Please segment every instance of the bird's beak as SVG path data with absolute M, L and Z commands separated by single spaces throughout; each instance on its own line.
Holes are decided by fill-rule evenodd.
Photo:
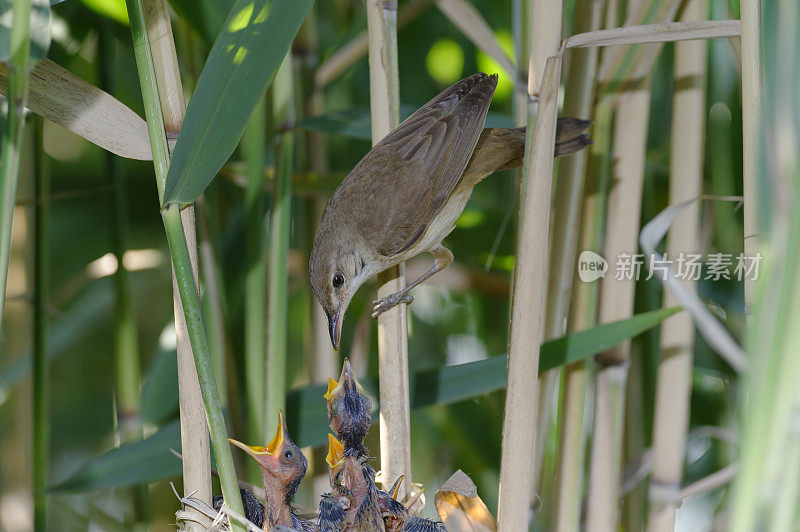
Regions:
M 332 470 L 340 466 L 343 462 L 344 454 L 343 446 L 333 434 L 328 433 L 329 444 L 328 453 L 326 457 L 326 461 Z
M 275 436 L 266 447 L 260 446 L 251 446 L 230 438 L 229 442 L 242 449 L 246 452 L 261 465 L 267 467 L 267 460 L 276 454 L 283 447 L 284 441 L 288 433 L 286 426 L 285 418 L 282 411 L 279 411 L 279 425 Z
M 346 301 L 347 291 L 345 288 L 339 306 L 335 314 L 327 314 L 329 330 L 330 335 L 334 351 L 338 351 L 340 344 L 340 340 L 343 317 L 344 317 L 344 309 Z
M 359 394 L 363 394 L 363 389 L 357 380 L 349 362 L 349 358 L 345 358 L 339 382 L 344 386 L 346 392 L 349 390 L 356 390 Z

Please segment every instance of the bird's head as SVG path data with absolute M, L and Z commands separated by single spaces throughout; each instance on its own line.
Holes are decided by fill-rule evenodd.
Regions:
M 368 396 L 363 393 L 363 389 L 355 377 L 348 359 L 345 359 L 340 380 L 329 379 L 328 391 L 324 396 L 327 403 L 328 417 L 331 428 L 347 449 L 361 449 L 371 424 L 371 411 L 372 405 Z
M 244 450 L 260 465 L 267 492 L 281 492 L 287 504 L 293 496 L 307 469 L 307 460 L 299 448 L 291 439 L 288 433 L 283 412 L 279 410 L 279 425 L 275 436 L 266 447 L 248 445 L 233 439 L 228 439 L 231 443 Z
M 339 349 L 343 319 L 347 308 L 352 298 L 361 285 L 371 276 L 375 274 L 372 261 L 352 242 L 345 239 L 343 233 L 332 230 L 325 230 L 323 224 L 318 234 L 310 256 L 309 267 L 310 282 L 315 295 L 327 316 L 331 341 L 335 350 Z

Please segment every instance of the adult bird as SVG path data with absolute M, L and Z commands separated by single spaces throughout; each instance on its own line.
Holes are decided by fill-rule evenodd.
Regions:
M 283 412 L 279 410 L 279 425 L 275 436 L 266 447 L 248 445 L 232 439 L 228 440 L 249 454 L 259 464 L 262 474 L 265 491 L 265 499 L 262 526 L 269 529 L 280 526 L 301 532 L 316 532 L 317 528 L 314 523 L 301 519 L 296 513 L 292 503 L 293 496 L 304 476 L 307 468 L 307 460 L 299 448 L 291 439 L 288 433 Z
M 328 319 L 330 336 L 334 349 L 338 349 L 344 315 L 353 295 L 367 279 L 422 252 L 430 252 L 435 260 L 433 267 L 401 291 L 375 301 L 373 317 L 402 302 L 411 303 L 410 290 L 450 264 L 454 256 L 441 241 L 452 231 L 476 184 L 493 172 L 521 165 L 525 146 L 525 129 L 482 128 L 497 82 L 497 76 L 478 73 L 454 84 L 419 109 L 373 147 L 345 178 L 333 194 L 324 212 L 310 257 L 309 271 L 312 288 Z M 565 155 L 580 150 L 592 142 L 584 132 L 591 122 L 563 117 L 558 123 L 555 156 Z

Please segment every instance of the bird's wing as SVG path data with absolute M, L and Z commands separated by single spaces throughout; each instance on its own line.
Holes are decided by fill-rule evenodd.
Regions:
M 455 188 L 471 156 L 483 128 L 487 111 L 497 82 L 497 76 L 480 73 L 460 81 L 444 91 L 418 110 L 378 143 L 362 162 L 374 171 L 369 172 L 375 186 L 380 183 L 389 196 L 382 206 L 382 212 L 373 214 L 381 217 L 380 223 L 374 224 L 372 236 L 379 252 L 385 256 L 393 256 L 410 248 L 422 235 Z M 392 193 L 396 199 L 391 201 Z

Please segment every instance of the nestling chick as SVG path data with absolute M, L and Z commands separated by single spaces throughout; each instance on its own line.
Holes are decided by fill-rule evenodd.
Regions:
M 330 470 L 332 493 L 323 496 L 325 508 L 325 526 L 329 526 L 332 514 L 339 518 L 338 524 L 341 528 L 327 528 L 327 530 L 339 530 L 345 532 L 383 532 L 385 528 L 379 500 L 379 491 L 375 484 L 375 472 L 369 465 L 369 458 L 365 453 L 359 456 L 354 449 L 346 449 L 333 435 L 329 434 L 329 451 L 326 459 Z M 323 528 L 323 505 L 321 501 L 319 527 Z M 340 518 L 340 510 L 344 512 L 344 522 Z
M 300 519 L 296 514 L 291 501 L 297 488 L 305 475 L 307 467 L 307 459 L 291 439 L 288 433 L 283 412 L 279 410 L 279 425 L 275 436 L 266 447 L 250 446 L 232 439 L 228 441 L 242 449 L 258 462 L 262 472 L 266 498 L 263 515 L 263 526 L 271 528 L 280 525 L 299 531 L 315 531 L 316 527 L 313 523 Z
M 371 414 L 372 404 L 369 398 L 363 393 L 363 389 L 355 377 L 347 357 L 344 362 L 339 382 L 329 378 L 328 392 L 324 395 L 327 405 L 328 417 L 331 429 L 343 444 L 345 449 L 359 456 L 367 454 L 363 442 L 371 425 Z
M 454 84 L 419 109 L 372 148 L 345 178 L 333 194 L 324 213 L 310 257 L 309 271 L 312 288 L 328 318 L 330 335 L 334 349 L 338 349 L 345 312 L 356 291 L 370 277 L 423 252 L 430 252 L 435 260 L 434 267 L 401 291 L 375 302 L 373 317 L 401 302 L 411 303 L 410 290 L 451 263 L 454 255 L 442 245 L 442 240 L 452 231 L 476 184 L 493 172 L 522 165 L 526 129 L 482 129 L 497 82 L 497 76 L 478 73 Z M 591 122 L 574 119 L 559 119 L 555 155 L 567 155 L 592 143 L 584 133 Z

